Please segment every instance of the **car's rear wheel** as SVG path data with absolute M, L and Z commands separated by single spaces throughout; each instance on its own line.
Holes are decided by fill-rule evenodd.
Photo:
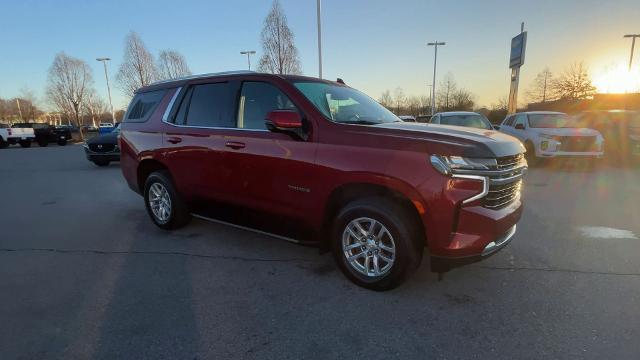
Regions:
M 24 148 L 28 148 L 30 147 L 32 142 L 30 141 L 32 140 L 22 140 L 20 141 L 19 142 L 20 146 Z
M 358 285 L 369 289 L 381 291 L 392 289 L 400 285 L 419 264 L 422 258 L 423 245 L 420 241 L 419 231 L 409 211 L 394 202 L 381 198 L 366 198 L 349 203 L 339 213 L 334 224 L 332 235 L 332 247 L 334 255 L 343 273 L 353 282 Z
M 3 149 L 9 146 L 9 143 L 8 142 L 3 140 L 4 139 L 0 139 L 0 149 Z
M 58 139 L 57 142 L 58 145 L 61 146 L 65 146 L 67 143 L 67 139 Z
M 171 180 L 166 171 L 158 171 L 149 175 L 145 183 L 144 194 L 145 204 L 148 214 L 156 225 L 162 229 L 169 230 L 176 229 L 184 226 L 190 221 L 191 217 L 188 207 L 176 190 Z

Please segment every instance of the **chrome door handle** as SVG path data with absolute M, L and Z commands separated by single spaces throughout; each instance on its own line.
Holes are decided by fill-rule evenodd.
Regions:
M 181 142 L 182 140 L 181 138 L 177 137 L 170 137 L 168 138 L 167 139 L 167 140 L 169 143 L 176 144 Z
M 225 143 L 225 146 L 233 149 L 236 150 L 241 149 L 246 147 L 245 143 L 234 141 L 229 141 Z

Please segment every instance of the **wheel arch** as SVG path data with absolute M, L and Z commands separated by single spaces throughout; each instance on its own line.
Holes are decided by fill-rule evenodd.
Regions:
M 153 158 L 141 160 L 137 168 L 136 177 L 136 181 L 138 189 L 140 194 L 143 194 L 144 192 L 145 181 L 150 174 L 156 171 L 160 171 L 165 170 L 173 182 L 173 179 L 169 171 L 167 166 L 161 162 Z
M 425 211 L 424 202 L 416 200 L 411 200 L 412 196 L 390 186 L 368 182 L 350 182 L 338 186 L 331 191 L 325 206 L 322 223 L 322 235 L 320 238 L 320 249 L 323 253 L 330 250 L 330 234 L 332 227 L 332 223 L 340 209 L 350 202 L 357 199 L 365 197 L 377 197 L 390 200 L 398 204 L 410 214 L 410 221 L 414 223 L 422 237 L 421 242 L 426 244 L 426 235 L 424 226 L 420 213 Z

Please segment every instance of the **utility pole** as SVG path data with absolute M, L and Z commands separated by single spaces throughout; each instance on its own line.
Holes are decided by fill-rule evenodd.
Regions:
M 107 67 L 106 62 L 111 60 L 111 59 L 107 57 L 103 57 L 101 58 L 97 58 L 96 60 L 103 63 L 106 82 L 107 84 L 108 96 L 109 102 L 112 118 L 112 123 L 115 124 L 116 122 L 114 110 L 112 103 L 112 99 L 111 95 L 110 86 Z
M 432 95 L 431 93 L 433 85 L 431 84 L 427 84 L 427 88 L 430 90 L 428 90 L 429 98 L 429 105 L 431 108 L 431 103 Z
M 632 38 L 631 52 L 630 56 L 629 65 L 629 71 L 631 71 L 633 61 L 635 42 L 637 40 L 635 39 L 640 37 L 640 34 L 628 34 L 623 36 L 625 37 L 623 38 Z
M 247 55 L 248 67 L 249 72 L 251 69 L 250 55 L 252 55 L 256 53 L 257 52 L 252 50 L 250 51 L 241 51 L 240 54 L 245 55 Z
M 434 115 L 435 105 L 435 90 L 436 76 L 437 54 L 438 46 L 443 46 L 447 44 L 444 42 L 440 42 L 436 41 L 426 44 L 429 46 L 434 46 L 435 50 L 434 57 L 434 61 L 433 80 L 431 88 L 431 115 Z
M 323 76 L 322 73 L 322 55 L 321 34 L 321 0 L 317 0 L 317 25 L 318 45 L 319 77 L 321 80 Z

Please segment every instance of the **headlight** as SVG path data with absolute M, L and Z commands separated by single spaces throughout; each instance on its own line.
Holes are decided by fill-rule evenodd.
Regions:
M 442 174 L 449 176 L 457 170 L 489 170 L 496 167 L 497 163 L 496 159 L 482 158 L 469 158 L 458 156 L 452 156 L 430 155 L 430 162 L 435 169 Z

